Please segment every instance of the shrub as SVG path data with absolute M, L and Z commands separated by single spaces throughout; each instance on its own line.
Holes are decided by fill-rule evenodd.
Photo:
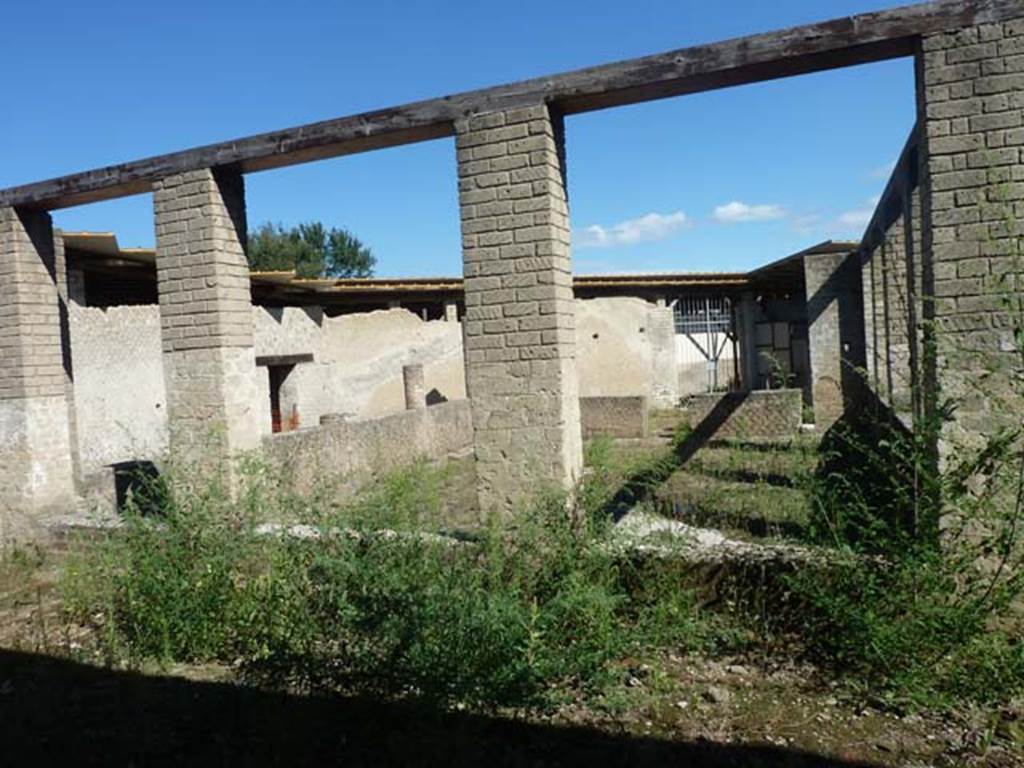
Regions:
M 557 691 L 599 692 L 616 678 L 616 661 L 626 655 L 697 646 L 712 641 L 715 632 L 704 625 L 689 592 L 678 585 L 635 578 L 638 566 L 621 560 L 608 545 L 608 527 L 586 515 L 567 515 L 564 497 L 544 496 L 509 520 L 493 522 L 467 541 L 437 535 L 443 501 L 437 493 L 439 470 L 422 465 L 381 478 L 346 505 L 296 500 L 264 467 L 251 466 L 234 501 L 217 483 L 190 486 L 165 475 L 159 516 L 144 516 L 130 506 L 122 529 L 75 551 L 64 574 L 65 605 L 75 617 L 97 623 L 103 650 L 111 661 L 216 661 L 239 664 L 244 674 L 264 684 L 308 690 L 362 691 L 387 696 L 413 696 L 445 704 L 544 706 L 557 699 Z M 258 524 L 279 518 L 311 524 L 322 534 L 315 538 L 260 534 Z

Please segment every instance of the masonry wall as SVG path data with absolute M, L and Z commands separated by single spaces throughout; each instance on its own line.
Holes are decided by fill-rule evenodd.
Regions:
M 921 249 L 922 225 L 920 211 L 920 190 L 915 186 L 904 198 L 903 211 L 882 235 L 878 246 L 862 256 L 860 265 L 865 333 L 865 374 L 868 385 L 880 399 L 909 424 L 921 406 L 916 400 L 923 374 L 922 361 L 924 339 L 923 264 Z M 912 180 L 907 179 L 903 182 L 909 186 Z
M 655 407 L 672 407 L 679 401 L 680 367 L 671 309 L 654 305 L 640 298 L 628 297 L 609 297 L 576 301 L 578 370 L 581 397 L 614 396 L 644 396 Z
M 686 417 L 690 426 L 708 437 L 723 438 L 791 438 L 799 432 L 801 423 L 802 393 L 800 389 L 780 389 L 745 392 L 711 393 L 692 396 L 686 401 Z
M 76 422 L 82 473 L 87 477 L 114 463 L 157 459 L 167 449 L 167 399 L 163 372 L 159 309 L 153 306 L 126 306 L 104 309 L 83 307 L 72 304 L 70 311 L 70 327 L 72 340 Z
M 269 429 L 269 398 L 263 396 L 255 368 L 249 269 L 244 249 L 247 235 L 243 178 L 237 171 L 205 169 L 165 177 L 153 185 L 153 198 L 156 238 L 156 260 L 163 354 L 163 364 L 171 442 L 180 457 L 196 461 L 196 471 L 220 470 L 233 477 L 233 458 L 241 451 L 257 449 L 261 434 Z
M 1011 319 L 1005 309 L 1004 298 L 1019 300 L 1022 291 L 1020 255 L 1021 217 L 1024 210 L 1024 17 L 1003 23 L 987 24 L 925 38 L 919 58 L 919 119 L 924 131 L 922 143 L 922 209 L 925 226 L 922 246 L 934 284 L 934 312 L 938 336 L 934 375 L 942 398 L 956 398 L 960 402 L 955 421 L 947 426 L 940 446 L 944 453 L 988 435 L 1004 424 L 1020 425 L 1019 396 L 1013 395 L 1014 378 L 1019 375 Z
M 0 542 L 28 535 L 44 514 L 66 512 L 74 498 L 70 421 L 66 398 L 67 372 L 65 365 L 67 349 L 62 336 L 61 305 L 56 274 L 56 256 L 51 218 L 47 213 L 0 208 Z
M 334 422 L 313 428 L 267 436 L 262 443 L 266 457 L 291 477 L 298 491 L 311 491 L 316 485 L 337 482 L 341 490 L 352 490 L 373 475 L 407 465 L 419 459 L 439 460 L 453 455 L 464 454 L 471 449 L 473 437 L 470 406 L 465 399 L 377 418 Z
M 314 362 L 298 364 L 288 380 L 295 390 L 300 427 L 318 426 L 323 415 L 341 415 L 355 420 L 387 416 L 405 410 L 402 365 L 423 363 L 429 403 L 466 399 L 461 327 L 459 323 L 423 320 L 401 308 L 327 318 L 319 307 L 252 308 L 255 357 L 311 354 Z M 158 459 L 167 448 L 167 397 L 163 374 L 159 307 L 149 305 L 97 308 L 72 304 L 69 317 L 73 350 L 77 437 L 84 476 L 92 476 L 114 463 Z M 583 396 L 627 396 L 653 399 L 656 355 L 675 361 L 672 347 L 651 345 L 656 336 L 648 332 L 649 312 L 669 312 L 637 298 L 611 298 L 580 301 L 581 388 Z M 267 367 L 257 367 L 254 374 L 260 398 L 270 400 Z M 671 391 L 672 375 L 664 370 L 662 392 Z M 669 395 L 659 405 L 672 405 L 676 398 Z
M 581 476 L 582 462 L 576 356 L 576 324 L 570 258 L 563 121 L 544 103 L 524 108 L 473 115 L 455 124 L 466 310 L 464 332 L 467 387 L 473 411 L 474 441 L 480 507 L 486 514 L 505 513 L 546 485 L 569 490 Z
M 602 436 L 621 438 L 645 438 L 649 436 L 649 420 L 650 406 L 646 396 L 600 396 L 598 397 L 580 397 L 580 406 L 582 430 L 583 437 L 587 439 Z
M 828 430 L 850 407 L 856 407 L 862 380 L 862 370 L 864 366 L 864 341 L 861 264 L 858 253 L 808 253 L 803 258 L 807 312 L 807 322 L 810 363 L 811 402 L 813 406 L 816 426 L 822 431 Z

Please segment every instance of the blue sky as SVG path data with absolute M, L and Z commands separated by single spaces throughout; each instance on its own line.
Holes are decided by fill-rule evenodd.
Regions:
M 173 3 L 59 1 L 11 4 L 5 11 L 4 64 L 17 74 L 5 79 L 5 110 L 0 125 L 0 188 L 192 146 L 499 83 L 892 6 L 870 0 L 764 0 L 632 2 L 521 0 L 515 3 L 457 2 L 339 2 L 240 0 L 178 0 Z M 568 117 L 567 147 L 574 267 L 578 272 L 730 270 L 756 266 L 827 238 L 858 237 L 914 120 L 913 64 L 905 59 Z M 448 139 L 248 175 L 249 224 L 270 220 L 290 224 L 313 219 L 348 228 L 375 250 L 380 275 L 436 275 L 461 273 L 453 139 Z M 123 246 L 153 245 L 151 198 L 145 195 L 54 212 L 56 224 L 67 230 L 115 230 Z

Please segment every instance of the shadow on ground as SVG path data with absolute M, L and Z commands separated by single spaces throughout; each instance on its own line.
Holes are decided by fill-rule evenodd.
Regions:
M 588 728 L 530 724 L 483 716 L 440 713 L 403 705 L 342 698 L 308 698 L 215 683 L 113 671 L 39 655 L 0 650 L 0 741 L 6 765 L 229 765 L 289 766 L 345 762 L 347 766 L 380 765 L 598 766 L 842 766 L 861 765 L 773 747 L 679 743 L 608 733 Z

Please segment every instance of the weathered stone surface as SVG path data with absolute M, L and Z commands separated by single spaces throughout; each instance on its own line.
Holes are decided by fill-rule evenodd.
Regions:
M 804 263 L 812 385 L 812 400 L 817 428 L 824 431 L 841 417 L 846 407 L 855 399 L 860 376 L 857 370 L 863 366 L 863 312 L 861 306 L 861 277 L 859 261 L 855 253 L 814 253 L 804 256 Z
M 802 410 L 802 393 L 800 389 L 780 389 L 729 393 L 710 393 L 694 395 L 686 400 L 686 413 L 689 425 L 707 437 L 728 438 L 791 438 L 800 431 Z
M 465 283 L 464 342 L 467 388 L 472 405 L 480 507 L 487 512 L 505 512 L 546 486 L 569 489 L 578 481 L 583 463 L 575 350 L 575 314 L 569 253 L 569 225 L 565 188 L 562 120 L 541 104 L 533 107 L 471 117 L 456 124 Z
M 26 535 L 40 516 L 74 503 L 74 478 L 66 391 L 65 348 L 62 342 L 60 300 L 55 274 L 56 262 L 52 225 L 48 213 L 0 209 L 0 540 Z
M 258 448 L 262 432 L 269 430 L 269 397 L 264 397 L 255 363 L 253 328 L 248 267 L 244 247 L 246 231 L 244 191 L 241 175 L 205 169 L 169 177 L 158 182 L 154 190 L 157 248 L 157 266 L 164 368 L 172 449 L 184 459 L 194 459 L 225 468 L 238 452 Z
M 1024 37 L 1024 26 L 1019 18 L 925 37 L 919 58 L 921 149 L 922 254 L 934 284 L 934 303 L 923 310 L 934 315 L 938 353 L 930 364 L 940 397 L 960 401 L 955 419 L 945 426 L 941 449 L 948 452 L 954 445 L 975 442 L 1004 424 L 1020 422 L 1019 405 L 1013 406 L 1013 379 L 1019 369 L 1006 301 L 1018 300 L 1024 287 L 1020 247 L 1021 181 L 1024 177 L 1024 131 L 1020 127 L 1024 87 L 1018 56 Z M 940 86 L 963 81 L 964 87 L 944 93 Z M 966 115 L 966 122 L 958 122 L 958 115 Z
M 587 438 L 602 436 L 621 438 L 645 438 L 649 436 L 649 409 L 647 397 L 642 396 L 607 396 L 603 397 L 580 397 L 580 408 L 583 436 Z
M 353 489 L 373 474 L 389 471 L 423 458 L 437 460 L 468 451 L 472 444 L 472 429 L 469 403 L 463 400 L 444 403 L 426 408 L 404 411 L 382 418 L 368 419 L 326 420 L 319 427 L 264 436 L 263 445 L 267 459 L 282 469 L 300 491 L 309 491 L 324 483 L 336 483 L 342 477 L 348 490 Z
M 423 364 L 406 364 L 402 369 L 405 404 L 407 410 L 426 408 L 426 395 L 424 369 Z

